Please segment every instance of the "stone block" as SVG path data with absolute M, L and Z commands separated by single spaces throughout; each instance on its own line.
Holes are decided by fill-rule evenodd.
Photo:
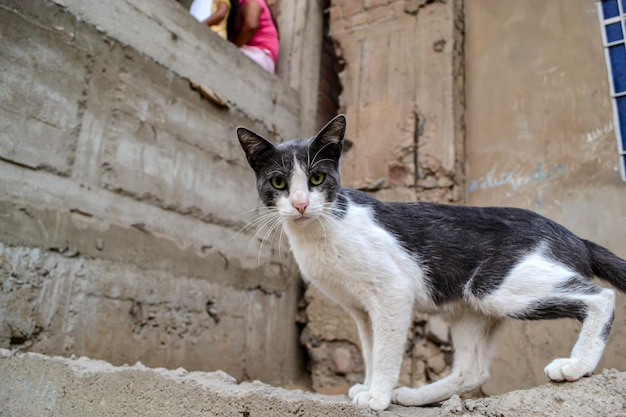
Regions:
M 364 5 L 366 9 L 372 9 L 374 8 L 387 6 L 389 2 L 389 0 L 364 0 Z
M 342 375 L 348 374 L 351 370 L 352 367 L 351 354 L 350 350 L 344 347 L 335 348 L 332 354 L 333 364 L 334 362 L 335 373 Z
M 382 201 L 410 202 L 415 202 L 417 198 L 414 188 L 400 187 L 394 187 L 392 188 L 385 188 L 380 190 L 373 193 L 374 196 Z
M 341 13 L 343 18 L 346 19 L 358 14 L 362 14 L 364 11 L 364 5 L 361 1 L 353 0 L 344 0 L 341 5 Z
M 426 361 L 428 369 L 438 375 L 444 372 L 447 366 L 444 353 L 440 352 L 430 358 Z
M 316 345 L 306 345 L 307 351 L 311 360 L 310 368 L 311 384 L 312 389 L 316 392 L 325 393 L 338 393 L 347 394 L 350 386 L 357 383 L 362 383 L 364 379 L 364 363 L 358 346 L 348 342 L 342 341 L 322 341 Z M 339 372 L 337 366 L 337 359 L 345 362 L 339 365 L 344 368 Z M 338 351 L 341 352 L 342 359 L 337 357 Z M 349 364 L 346 368 L 347 360 L 349 355 Z
M 450 343 L 450 327 L 444 319 L 439 316 L 432 316 L 428 321 L 425 326 L 426 333 L 426 337 L 430 340 L 438 344 L 446 344 Z
M 394 18 L 394 12 L 391 7 L 386 6 L 383 1 L 380 6 L 376 5 L 370 7 L 368 19 L 371 23 L 373 23 L 379 20 L 385 19 L 389 19 Z
M 347 29 L 351 29 L 361 27 L 367 24 L 369 20 L 369 13 L 362 11 L 364 12 L 356 13 L 352 14 L 344 18 L 345 20 L 345 24 Z M 344 16 L 346 13 L 344 11 Z
M 359 345 L 358 333 L 354 322 L 347 312 L 335 303 L 326 298 L 313 287 L 309 287 L 306 292 L 307 307 L 306 311 L 307 315 L 307 327 L 312 334 L 324 340 L 345 340 L 357 346 Z
M 412 386 L 413 376 L 413 358 L 404 356 L 401 367 L 400 374 L 397 386 Z
M 431 358 L 439 354 L 440 350 L 438 346 L 426 339 L 422 339 L 415 343 L 413 350 L 413 354 L 416 358 L 420 360 L 427 361 Z

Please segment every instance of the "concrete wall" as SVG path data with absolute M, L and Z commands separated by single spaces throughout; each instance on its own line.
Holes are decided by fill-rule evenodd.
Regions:
M 469 202 L 474 205 L 499 205 L 529 208 L 562 223 L 580 236 L 606 246 L 626 258 L 626 184 L 620 178 L 609 91 L 595 2 L 585 0 L 523 1 L 484 0 L 480 2 L 467 2 L 467 149 Z M 580 327 L 576 322 L 563 320 L 547 323 L 514 323 L 502 334 L 500 351 L 492 367 L 493 379 L 484 387 L 488 393 L 495 393 L 535 385 L 545 380 L 542 368 L 555 357 L 568 354 Z M 618 296 L 616 318 L 601 367 L 626 368 L 626 296 Z
M 223 369 L 237 378 L 252 378 L 278 384 L 294 381 L 304 372 L 295 319 L 300 290 L 296 268 L 286 250 L 248 229 L 238 233 L 259 207 L 252 173 L 233 133 L 236 125 L 245 125 L 278 140 L 298 136 L 301 122 L 299 94 L 198 23 L 176 1 L 132 0 L 101 1 L 83 0 L 33 1 L 4 0 L 0 1 L 0 64 L 2 68 L 0 91 L 0 346 L 58 355 L 87 355 L 119 364 L 141 361 L 149 365 L 194 370 Z

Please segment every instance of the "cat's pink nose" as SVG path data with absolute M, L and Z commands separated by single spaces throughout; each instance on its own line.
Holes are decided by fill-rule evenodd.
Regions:
M 296 202 L 292 203 L 293 207 L 297 209 L 301 215 L 302 215 L 308 206 L 308 202 L 307 201 L 304 201 L 300 202 Z

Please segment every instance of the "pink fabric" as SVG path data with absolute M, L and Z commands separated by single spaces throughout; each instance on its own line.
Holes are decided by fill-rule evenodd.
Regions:
M 260 16 L 259 26 L 257 30 L 250 40 L 247 45 L 256 47 L 260 49 L 269 51 L 272 60 L 276 65 L 279 48 L 279 43 L 277 31 L 274 25 L 268 6 L 264 0 L 240 0 L 240 8 L 243 8 L 243 5 L 250 1 L 258 2 L 262 9 Z
M 239 48 L 242 52 L 257 63 L 263 68 L 271 73 L 275 73 L 275 63 L 272 59 L 268 51 L 260 49 L 257 47 L 247 45 L 243 45 Z

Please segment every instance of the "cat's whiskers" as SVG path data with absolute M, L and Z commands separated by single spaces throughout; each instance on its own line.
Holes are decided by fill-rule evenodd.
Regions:
M 283 237 L 285 232 L 284 229 L 284 227 L 281 227 L 279 238 L 279 259 L 282 260 Z
M 272 215 L 266 213 L 259 216 L 254 217 L 250 220 L 247 221 L 244 225 L 239 228 L 236 233 L 232 235 L 228 242 L 230 243 L 241 234 L 246 232 L 254 227 L 259 223 L 264 220 L 265 216 Z M 264 205 L 247 211 L 240 214 L 236 217 L 242 217 L 242 216 L 251 212 L 259 210 L 264 208 Z
M 323 231 L 323 235 L 325 240 L 327 239 L 326 229 L 323 223 L 322 218 L 326 218 L 324 217 L 324 213 L 322 213 L 322 214 L 316 217 L 316 219 L 319 223 L 321 226 Z
M 331 159 L 327 158 L 323 159 L 322 159 L 315 162 L 311 167 L 312 170 L 317 164 L 318 164 L 325 161 L 329 161 L 333 163 L 335 163 L 335 161 Z
M 274 221 L 275 221 L 275 217 L 271 217 L 266 219 L 256 228 L 256 230 L 254 234 L 250 239 L 246 253 L 247 256 L 250 252 L 251 247 L 253 243 L 260 239 L 258 236 L 267 226 L 269 224 Z M 259 253 L 262 247 L 262 239 L 261 241 L 261 246 L 259 249 Z
M 246 232 L 254 227 L 258 228 L 259 224 L 263 222 L 268 219 L 278 215 L 277 213 L 277 209 L 275 209 L 276 213 L 271 211 L 269 213 L 265 213 L 256 217 L 255 217 L 242 226 L 231 238 L 229 242 L 236 238 L 240 233 Z
M 269 229 L 275 227 L 276 222 L 280 222 L 280 217 L 278 213 L 278 209 L 273 207 L 267 207 L 268 212 L 254 218 L 244 225 L 231 239 L 232 240 L 241 233 L 254 228 L 255 229 L 255 233 L 250 239 L 246 253 L 249 254 L 253 242 L 258 239 L 259 234 L 264 230 L 269 227 Z M 259 263 L 260 261 L 260 252 L 262 249 L 265 237 L 261 241 L 261 246 L 259 250 Z
M 329 220 L 329 222 L 334 223 L 337 219 L 334 213 L 332 212 L 337 212 L 341 213 L 345 215 L 347 212 L 345 208 L 341 207 L 340 207 L 333 202 L 326 202 L 323 206 L 323 213 Z
M 270 171 L 267 175 L 274 175 L 272 174 L 280 175 L 280 176 L 284 175 L 283 171 L 281 171 L 277 169 L 277 170 Z
M 251 213 L 257 212 L 264 211 L 267 207 L 263 205 L 259 206 L 257 206 L 251 209 L 243 211 L 234 217 L 235 220 L 239 220 L 243 217 Z M 247 224 L 249 221 L 246 222 L 246 223 Z
M 324 145 L 318 150 L 313 158 L 313 161 L 312 161 L 310 166 L 313 167 L 316 165 L 316 161 L 317 157 L 320 153 L 321 152 L 328 146 L 332 144 L 333 143 L 329 142 Z
M 325 202 L 323 205 L 323 209 L 321 213 L 315 217 L 319 223 L 322 229 L 323 234 L 325 241 L 328 237 L 327 234 L 326 225 L 334 225 L 337 221 L 336 217 L 332 214 L 331 209 L 332 211 L 334 203 L 330 202 Z
M 257 260 L 257 261 L 260 266 L 260 259 L 264 244 L 268 241 L 271 237 L 273 241 L 273 236 L 275 235 L 276 229 L 280 225 L 282 230 L 282 219 L 278 216 L 274 217 L 274 221 L 269 227 L 262 240 L 260 245 Z M 279 254 L 280 252 L 280 247 L 279 249 Z

